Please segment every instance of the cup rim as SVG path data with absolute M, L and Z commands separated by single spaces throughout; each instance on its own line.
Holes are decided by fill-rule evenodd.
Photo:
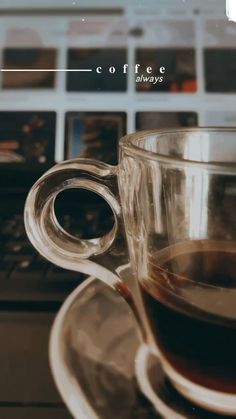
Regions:
M 192 133 L 212 133 L 216 132 L 235 133 L 236 137 L 236 127 L 194 127 L 190 128 L 181 128 L 142 130 L 124 136 L 120 139 L 119 146 L 131 157 L 138 157 L 139 159 L 156 161 L 174 166 L 186 167 L 187 166 L 204 169 L 210 169 L 216 171 L 234 173 L 236 172 L 236 162 L 230 162 L 200 161 L 170 156 L 147 150 L 138 146 L 137 143 L 137 139 L 142 139 L 148 136 L 155 134 L 158 136 L 168 136 L 169 134 Z

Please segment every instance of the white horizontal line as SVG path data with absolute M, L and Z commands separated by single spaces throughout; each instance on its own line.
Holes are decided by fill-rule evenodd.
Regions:
M 1 72 L 90 72 L 93 70 L 91 69 L 3 69 L 2 67 Z

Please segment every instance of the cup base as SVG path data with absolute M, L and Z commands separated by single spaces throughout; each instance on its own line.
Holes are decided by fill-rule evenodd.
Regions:
M 152 374 L 152 380 L 149 373 L 150 367 L 155 370 L 155 364 L 161 364 L 165 374 L 172 385 L 177 391 L 181 395 L 186 399 L 203 409 L 214 413 L 214 414 L 231 416 L 236 414 L 236 395 L 215 391 L 204 387 L 194 383 L 184 377 L 175 370 L 163 356 L 154 354 L 147 345 L 141 345 L 137 353 L 135 360 L 135 371 L 139 386 L 144 395 L 151 401 L 155 409 L 166 418 L 171 418 L 178 419 L 187 417 L 182 412 L 178 412 L 178 408 L 171 403 L 163 399 L 163 396 L 159 394 L 160 386 L 156 390 L 154 380 L 159 379 Z M 156 368 L 156 374 L 158 374 L 158 368 Z

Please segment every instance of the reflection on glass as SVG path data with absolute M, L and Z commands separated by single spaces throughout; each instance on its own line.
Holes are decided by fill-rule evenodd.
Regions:
M 189 166 L 185 168 L 185 183 L 186 191 L 184 204 L 188 222 L 188 234 L 191 239 L 207 239 L 208 213 L 209 185 L 209 173 L 205 170 L 200 170 L 197 168 Z M 206 162 L 210 160 L 211 153 L 210 152 L 210 135 L 207 133 L 203 133 L 201 140 L 197 141 L 194 136 L 189 136 L 183 154 L 184 159 L 191 160 L 202 161 Z
M 205 84 L 205 89 L 207 92 L 224 93 L 231 93 L 236 92 L 236 49 L 228 48 L 208 48 L 204 50 L 204 62 Z
M 22 69 L 26 70 L 33 69 L 31 70 L 42 69 L 56 69 L 56 57 L 57 53 L 56 49 L 50 48 L 5 48 L 3 51 L 3 69 Z M 53 88 L 55 84 L 55 72 L 43 72 L 37 71 L 27 72 L 22 71 L 18 72 L 2 72 L 2 87 L 5 88 L 23 89 L 30 88 Z
M 92 158 L 112 164 L 117 164 L 117 152 L 119 139 L 125 134 L 126 128 L 126 114 L 122 112 L 68 112 L 66 116 L 66 158 L 75 158 L 77 157 Z
M 9 163 L 31 163 L 48 164 L 54 162 L 55 136 L 56 112 L 36 112 L 0 112 L 0 162 Z
M 195 58 L 195 50 L 190 48 L 178 48 L 174 49 L 166 48 L 141 48 L 136 50 L 136 63 L 140 63 L 141 67 L 138 73 L 148 76 L 152 75 L 157 77 L 162 75 L 159 71 L 160 67 L 164 66 L 166 70 L 163 79 L 162 83 L 152 83 L 143 81 L 143 82 L 136 83 L 136 90 L 142 92 L 156 91 L 159 92 L 183 92 L 188 93 L 195 92 L 197 89 L 196 73 Z M 147 75 L 146 68 L 151 66 L 152 70 L 152 73 Z
M 67 57 L 67 67 L 70 69 L 92 69 L 92 72 L 67 72 L 67 91 L 73 92 L 73 91 L 96 92 L 119 92 L 126 91 L 127 83 L 127 74 L 124 74 L 123 70 L 123 66 L 127 61 L 127 51 L 123 48 L 95 48 L 91 49 L 83 48 L 78 49 L 69 49 Z M 114 67 L 116 72 L 112 73 L 109 72 L 109 67 Z M 100 66 L 99 73 L 95 70 Z
M 198 117 L 197 113 L 193 112 L 136 112 L 136 129 L 156 129 L 161 128 L 180 127 L 197 126 L 198 122 Z

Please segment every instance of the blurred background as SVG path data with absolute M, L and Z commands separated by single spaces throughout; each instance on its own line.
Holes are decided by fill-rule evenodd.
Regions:
M 0 351 L 0 418 L 69 418 L 51 380 L 47 357 L 48 335 L 53 317 L 67 295 L 83 280 L 84 276 L 52 266 L 34 251 L 26 238 L 22 218 L 24 202 L 28 191 L 37 178 L 56 162 L 80 156 L 98 159 L 111 164 L 117 164 L 117 147 L 119 138 L 127 133 L 143 129 L 200 126 L 236 126 L 236 24 L 226 20 L 224 0 L 104 0 L 43 0 L 39 1 L 29 0 L 0 0 L 0 68 L 6 70 L 0 72 L 0 323 Z M 72 190 L 59 195 L 56 204 L 56 215 L 66 230 L 80 237 L 91 238 L 103 235 L 113 224 L 112 214 L 101 198 L 84 191 Z M 149 76 L 145 70 L 149 65 L 153 68 L 152 76 L 160 76 L 159 67 L 164 66 L 166 70 L 162 82 L 137 81 L 137 76 Z M 140 63 L 139 74 L 135 74 L 134 65 Z M 116 67 L 113 75 L 108 71 L 111 66 Z M 90 68 L 90 72 L 71 71 Z M 128 64 L 127 74 L 123 70 L 124 64 Z M 101 73 L 95 71 L 99 66 Z

